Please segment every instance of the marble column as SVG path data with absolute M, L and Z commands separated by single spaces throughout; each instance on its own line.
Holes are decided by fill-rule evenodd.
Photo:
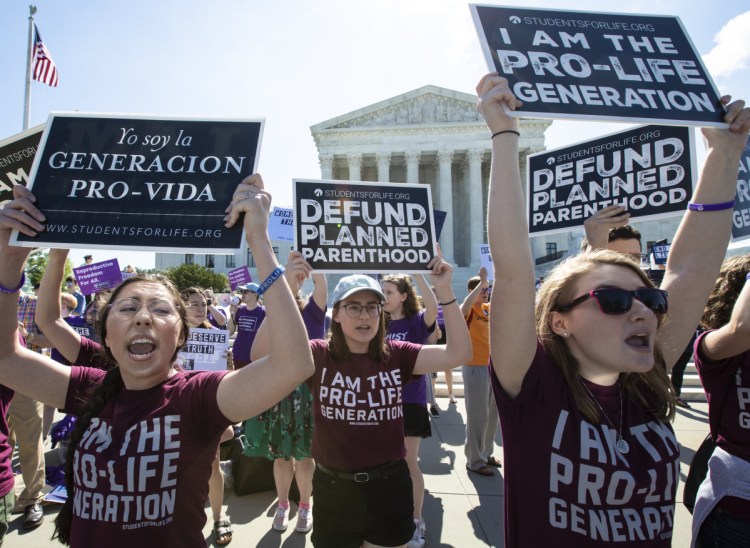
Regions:
M 391 152 L 377 152 L 376 155 L 378 174 L 378 182 L 390 182 L 390 168 Z
M 347 156 L 349 168 L 349 180 L 356 181 L 361 181 L 362 154 L 358 153 L 353 154 L 348 154 Z
M 469 240 L 470 250 L 470 265 L 478 267 L 480 263 L 479 244 L 484 243 L 483 228 L 484 224 L 483 195 L 482 190 L 481 169 L 482 159 L 484 154 L 484 150 L 469 150 L 467 156 L 469 171 L 469 182 L 468 186 L 469 196 L 469 214 L 470 236 Z
M 326 154 L 319 157 L 319 161 L 321 168 L 321 175 L 322 179 L 334 179 L 333 169 L 334 163 L 334 154 Z
M 410 184 L 417 184 L 419 181 L 419 165 L 421 152 L 417 151 L 409 151 L 405 153 L 406 165 L 406 182 Z
M 452 168 L 453 151 L 444 151 L 437 152 L 439 173 L 438 186 L 438 204 L 437 208 L 447 213 L 445 221 L 441 232 L 440 245 L 444 256 L 449 262 L 454 263 L 454 245 L 453 218 L 454 220 L 453 207 Z

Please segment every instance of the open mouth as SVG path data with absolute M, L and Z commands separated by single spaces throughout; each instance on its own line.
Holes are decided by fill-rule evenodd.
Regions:
M 139 338 L 131 342 L 127 347 L 127 349 L 132 358 L 143 359 L 149 357 L 155 350 L 156 346 L 152 340 L 145 338 Z
M 646 334 L 637 334 L 629 337 L 625 340 L 626 344 L 634 348 L 641 350 L 649 350 L 650 348 L 649 336 Z

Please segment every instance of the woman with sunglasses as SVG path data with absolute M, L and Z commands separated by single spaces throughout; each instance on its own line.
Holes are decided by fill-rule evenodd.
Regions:
M 206 518 L 204 509 L 211 467 L 222 432 L 230 425 L 268 408 L 314 371 L 299 312 L 278 265 L 266 231 L 271 196 L 263 190 L 262 179 L 254 174 L 237 186 L 224 225 L 231 228 L 243 212 L 247 244 L 252 251 L 263 285 L 268 306 L 273 309 L 270 354 L 254 366 L 240 371 L 204 372 L 179 372 L 173 367 L 177 353 L 186 340 L 189 328 L 186 309 L 173 285 L 163 278 L 133 277 L 124 281 L 110 295 L 100 313 L 98 327 L 107 356 L 116 365 L 106 372 L 90 367 L 66 367 L 43 356 L 26 351 L 18 344 L 15 311 L 18 290 L 23 284 L 23 271 L 30 249 L 7 244 L 11 228 L 33 237 L 44 228 L 44 215 L 34 205 L 33 193 L 18 184 L 14 189 L 15 199 L 0 210 L 0 382 L 33 398 L 79 415 L 67 460 L 68 500 L 57 518 L 56 536 L 64 543 L 79 547 L 105 543 L 109 546 L 206 546 L 202 531 Z
M 746 254 L 725 260 L 700 324 L 706 331 L 700 335 L 695 346 L 695 363 L 708 399 L 711 434 L 717 445 L 709 461 L 709 471 L 697 494 L 692 523 L 693 546 L 729 548 L 747 546 L 750 535 L 750 328 L 750 255 Z
M 505 79 L 492 72 L 477 85 L 478 107 L 491 132 L 493 152 L 488 207 L 488 233 L 496 280 L 492 294 L 491 359 L 494 388 L 504 437 L 506 546 L 613 546 L 627 542 L 629 546 L 671 546 L 676 488 L 679 477 L 679 447 L 669 422 L 674 413 L 674 399 L 667 373 L 688 342 L 720 266 L 728 241 L 739 159 L 750 128 L 750 114 L 742 102 L 730 103 L 723 97 L 729 129 L 703 129 L 709 153 L 691 201 L 695 204 L 685 215 L 673 242 L 661 291 L 656 289 L 634 260 L 613 250 L 584 253 L 556 267 L 535 296 L 533 262 L 530 249 L 518 159 L 518 122 L 506 113 L 521 106 Z
M 447 335 L 446 345 L 422 345 L 388 339 L 383 308 L 385 297 L 378 283 L 367 275 L 352 275 L 341 278 L 333 293 L 330 339 L 309 341 L 315 364 L 315 375 L 309 380 L 315 408 L 312 452 L 316 462 L 313 484 L 315 503 L 313 507 L 314 527 L 312 537 L 314 546 L 405 546 L 412 538 L 414 533 L 412 484 L 405 455 L 402 387 L 414 377 L 456 366 L 471 357 L 471 345 L 467 330 L 451 287 L 452 266 L 436 256 L 428 265 L 438 301 L 443 305 Z
M 404 274 L 386 274 L 381 279 L 381 289 L 386 298 L 383 305 L 387 320 L 388 340 L 405 341 L 423 345 L 428 343 L 429 335 L 435 331 L 438 307 L 437 299 L 422 274 L 415 277 L 425 304 L 424 309 L 421 305 L 411 276 Z M 418 378 L 406 384 L 402 392 L 403 404 L 406 459 L 413 487 L 415 533 L 409 543 L 407 548 L 419 548 L 425 544 L 426 526 L 422 513 L 424 498 L 424 479 L 418 462 L 421 439 L 430 437 L 432 433 L 427 406 L 427 383 L 431 383 L 431 376 Z

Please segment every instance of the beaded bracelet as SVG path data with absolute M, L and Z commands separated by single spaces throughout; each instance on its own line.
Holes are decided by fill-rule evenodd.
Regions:
M 21 279 L 19 284 L 16 288 L 12 289 L 6 288 L 4 286 L 0 285 L 0 293 L 8 294 L 12 294 L 18 292 L 24 285 L 26 280 L 25 273 L 26 272 L 22 273 Z
M 520 137 L 520 132 L 515 130 L 503 130 L 492 134 L 491 139 L 499 135 L 509 133 L 515 134 L 516 136 Z
M 444 303 L 437 303 L 442 307 L 444 307 L 449 305 L 452 304 L 457 301 L 457 298 L 454 297 L 454 299 L 448 302 Z
M 719 211 L 723 210 L 732 209 L 736 201 L 732 200 L 727 202 L 713 204 L 709 204 L 695 203 L 689 202 L 687 206 L 687 210 L 698 211 Z
M 285 268 L 282 266 L 278 266 L 278 267 L 271 272 L 271 273 L 259 287 L 256 292 L 260 298 L 265 291 L 269 289 L 272 284 L 285 272 Z

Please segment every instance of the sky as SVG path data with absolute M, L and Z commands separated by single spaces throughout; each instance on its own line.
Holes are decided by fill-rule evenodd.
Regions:
M 50 110 L 244 118 L 262 117 L 266 120 L 258 167 L 277 205 L 292 205 L 292 178 L 321 178 L 316 148 L 309 129 L 312 125 L 430 84 L 472 94 L 479 78 L 488 71 L 467 3 L 455 0 L 280 0 L 265 2 L 245 0 L 131 0 L 127 2 L 95 2 L 79 0 L 37 0 L 35 22 L 57 66 L 60 80 L 57 89 L 32 81 L 31 126 L 44 123 Z M 661 0 L 608 2 L 577 0 L 576 10 L 679 15 L 721 93 L 740 97 L 750 90 L 750 4 L 745 0 Z M 29 1 L 4 0 L 0 9 L 0 65 L 4 70 L 0 91 L 0 140 L 22 130 Z M 627 126 L 598 122 L 555 121 L 545 134 L 548 149 L 613 132 Z M 153 268 L 153 253 L 116 253 L 122 264 Z M 510 0 L 513 6 L 566 9 L 570 0 Z M 79 265 L 85 250 L 72 250 L 71 259 Z M 109 259 L 102 251 L 97 252 L 94 261 Z

